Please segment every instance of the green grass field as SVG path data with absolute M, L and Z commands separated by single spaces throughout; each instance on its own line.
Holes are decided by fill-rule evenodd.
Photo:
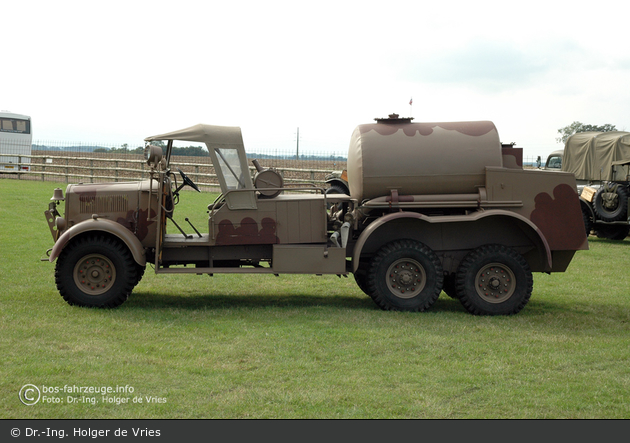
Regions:
M 59 295 L 54 284 L 54 264 L 39 261 L 53 244 L 43 213 L 55 188 L 61 184 L 1 179 L 0 184 L 0 351 L 0 418 L 538 418 L 630 418 L 630 280 L 629 276 L 630 238 L 618 243 L 590 237 L 590 251 L 580 251 L 565 274 L 534 274 L 534 291 L 530 303 L 518 315 L 510 317 L 478 317 L 468 314 L 459 303 L 443 294 L 434 306 L 426 313 L 383 312 L 357 288 L 352 277 L 319 276 L 155 275 L 150 266 L 129 300 L 116 310 L 104 310 L 69 307 Z M 188 216 L 200 228 L 213 195 L 185 192 L 175 213 L 178 222 Z M 24 406 L 17 396 L 21 388 L 30 383 L 40 388 L 41 400 L 33 406 Z M 101 395 L 102 387 L 122 391 Z M 93 392 L 76 392 L 82 387 L 92 387 Z

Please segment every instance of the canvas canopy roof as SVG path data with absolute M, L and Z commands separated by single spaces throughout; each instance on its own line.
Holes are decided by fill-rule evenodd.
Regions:
M 198 124 L 191 127 L 145 138 L 146 142 L 161 140 L 173 140 L 199 142 L 205 143 L 214 166 L 223 194 L 227 193 L 232 190 L 253 190 L 253 185 L 247 164 L 247 157 L 245 151 L 240 127 L 221 126 Z M 228 196 L 228 204 L 232 208 L 240 207 L 245 208 L 255 208 L 255 197 L 253 192 L 248 194 L 242 193 Z M 167 162 L 170 161 L 170 149 L 167 153 Z
M 198 124 L 187 128 L 163 134 L 147 137 L 144 141 L 169 140 L 194 141 L 205 143 L 210 150 L 210 146 L 230 146 L 234 147 L 243 146 L 242 136 L 240 127 L 221 126 L 202 124 Z
M 612 132 L 590 132 L 576 133 L 567 139 L 565 146 L 561 170 L 573 173 L 578 180 L 612 180 L 612 168 L 613 162 L 619 162 L 630 161 L 630 132 L 616 131 Z

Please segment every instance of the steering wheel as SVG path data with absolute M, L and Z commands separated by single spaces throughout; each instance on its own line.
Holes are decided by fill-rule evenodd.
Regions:
M 187 185 L 191 187 L 198 192 L 200 192 L 200 190 L 196 184 L 180 169 L 178 167 L 178 170 L 182 178 L 183 182 L 182 186 L 178 188 L 178 192 L 184 185 Z

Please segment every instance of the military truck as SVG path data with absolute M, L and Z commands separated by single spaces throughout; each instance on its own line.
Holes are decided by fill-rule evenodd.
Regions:
M 544 168 L 544 169 L 549 170 L 549 169 L 556 170 L 561 170 L 562 163 L 562 159 L 564 151 L 562 150 L 556 150 L 548 155 Z
M 123 304 L 141 278 L 148 262 L 158 274 L 328 274 L 354 277 L 359 287 L 383 310 L 424 311 L 431 307 L 443 291 L 459 300 L 471 314 L 499 315 L 516 314 L 527 304 L 533 289 L 532 272 L 565 272 L 576 251 L 588 249 L 573 174 L 522 169 L 522 150 L 511 145 L 501 145 L 495 125 L 489 121 L 438 123 L 416 123 L 394 114 L 357 127 L 350 138 L 347 173 L 350 194 L 327 194 L 323 188 L 311 184 L 287 186 L 274 168 L 264 168 L 256 161 L 250 171 L 240 128 L 201 124 L 173 132 L 147 137 L 145 151 L 151 177 L 140 182 L 68 185 L 65 194 L 57 187 L 45 213 L 54 242 L 46 260 L 56 262 L 55 279 L 58 291 L 70 305 L 112 307 Z M 171 151 L 175 140 L 200 142 L 206 144 L 220 184 L 221 194 L 207 206 L 207 226 L 186 232 L 174 219 L 183 186 L 200 189 L 182 170 L 171 170 Z M 155 144 L 161 140 L 165 150 Z
M 331 194 L 335 193 L 340 194 L 349 194 L 349 186 L 348 181 L 347 170 L 345 169 L 340 171 L 333 171 L 325 177 L 325 183 L 329 186 L 325 192 Z
M 630 132 L 615 131 L 611 132 L 590 132 L 576 133 L 567 139 L 564 150 L 554 151 L 548 156 L 546 169 L 558 169 L 569 172 L 575 175 L 587 235 L 592 232 L 601 237 L 616 240 L 622 240 L 627 237 L 630 231 L 630 215 L 628 210 L 630 194 Z

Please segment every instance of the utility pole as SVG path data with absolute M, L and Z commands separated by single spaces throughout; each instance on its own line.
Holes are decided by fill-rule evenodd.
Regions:
M 299 126 L 297 129 L 296 146 L 296 160 L 299 160 Z

